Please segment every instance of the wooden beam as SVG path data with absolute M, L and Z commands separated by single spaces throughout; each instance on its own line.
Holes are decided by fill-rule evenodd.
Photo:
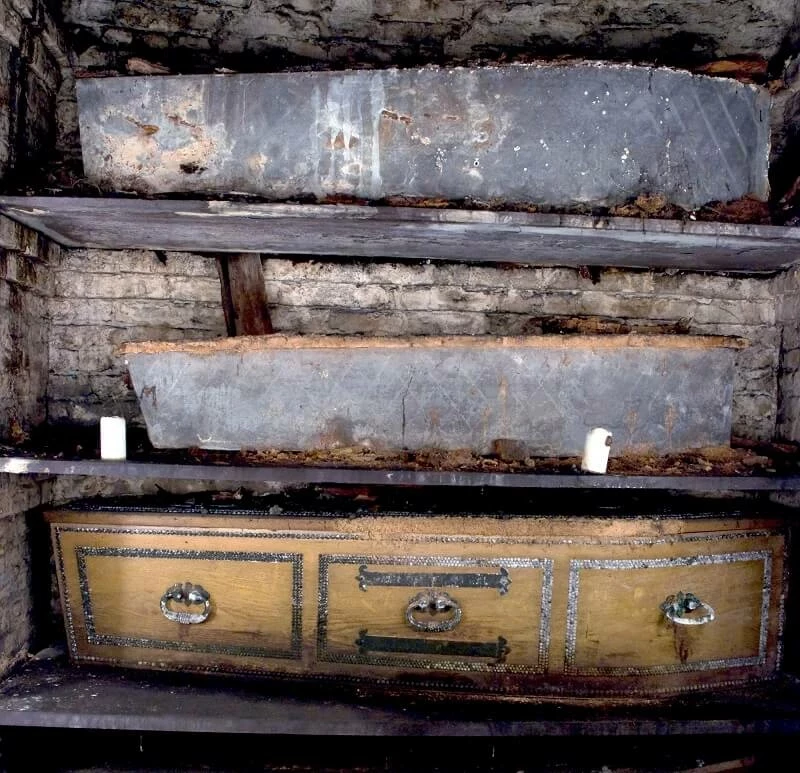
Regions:
M 228 336 L 272 334 L 273 328 L 268 309 L 261 257 L 255 253 L 243 253 L 218 256 L 216 260 L 220 279 L 222 300 Z
M 515 263 L 544 266 L 613 266 L 623 268 L 672 268 L 682 270 L 772 272 L 791 266 L 800 259 L 800 228 L 691 221 L 539 213 L 332 205 L 259 204 L 213 201 L 48 197 L 0 197 L 0 213 L 48 236 L 63 246 L 108 249 L 148 249 L 203 253 L 257 253 L 281 256 L 384 260 L 405 259 Z

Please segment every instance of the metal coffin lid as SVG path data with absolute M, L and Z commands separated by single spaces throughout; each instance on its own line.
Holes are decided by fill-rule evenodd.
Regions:
M 399 196 L 516 201 L 556 207 L 617 205 L 644 192 L 658 192 L 667 202 L 692 209 L 714 200 L 731 200 L 750 195 L 764 201 L 768 197 L 769 93 L 756 86 L 669 69 L 587 62 L 474 68 L 422 69 L 81 79 L 77 85 L 84 165 L 89 181 L 105 190 L 131 190 L 141 193 L 248 193 L 279 201 L 305 195 L 347 195 L 370 200 Z
M 296 337 L 275 335 L 180 343 L 152 342 L 122 346 L 153 446 L 160 448 L 196 447 L 221 450 L 276 449 L 299 451 L 359 446 L 391 452 L 435 448 L 489 453 L 494 440 L 509 439 L 524 445 L 531 455 L 565 456 L 580 453 L 587 430 L 602 425 L 614 434 L 613 452 L 650 450 L 661 453 L 729 443 L 735 350 L 744 345 L 740 339 L 686 336 L 626 336 L 438 337 L 398 338 Z

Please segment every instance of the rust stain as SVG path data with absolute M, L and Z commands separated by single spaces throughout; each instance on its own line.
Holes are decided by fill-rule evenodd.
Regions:
M 340 130 L 332 139 L 330 135 L 327 135 L 326 148 L 336 150 L 352 149 L 356 147 L 360 144 L 360 140 L 358 136 L 352 135 L 346 141 L 344 133 Z
M 380 116 L 388 119 L 398 121 L 406 125 L 409 125 L 413 123 L 413 119 L 409 116 L 404 114 L 399 113 L 396 111 L 387 109 L 383 109 Z
M 491 406 L 487 406 L 483 409 L 481 422 L 482 436 L 482 443 L 485 447 L 489 433 L 489 426 L 492 414 Z
M 193 129 L 198 128 L 178 115 L 173 113 L 166 116 L 168 120 L 172 122 L 177 125 L 187 127 Z
M 154 191 L 166 186 L 178 175 L 186 175 L 183 180 L 192 187 L 203 185 L 202 178 L 197 177 L 198 173 L 211 166 L 219 157 L 224 138 L 217 127 L 196 126 L 189 117 L 202 111 L 197 107 L 203 96 L 197 93 L 162 107 L 164 122 L 159 125 L 144 122 L 132 116 L 112 110 L 104 115 L 105 120 L 117 119 L 132 123 L 139 131 L 128 133 L 108 132 L 104 140 L 104 157 L 126 171 L 121 173 L 119 185 L 137 190 L 150 189 Z M 189 182 L 196 179 L 197 183 Z
M 383 120 L 379 122 L 378 133 L 379 144 L 382 146 L 388 146 L 393 138 L 395 124 L 389 121 Z
M 667 444 L 668 448 L 672 448 L 672 435 L 676 420 L 678 418 L 678 414 L 674 406 L 670 405 L 666 410 L 664 423 L 667 436 Z
M 384 201 L 390 206 L 415 207 L 423 208 L 442 209 L 450 208 L 451 205 L 449 200 L 439 197 L 434 198 L 426 197 L 413 197 L 396 195 L 385 197 Z
M 730 77 L 746 83 L 764 83 L 768 76 L 768 61 L 761 56 L 753 55 L 739 55 L 707 63 L 696 68 L 696 72 L 719 77 Z
M 247 160 L 248 168 L 255 174 L 260 174 L 264 172 L 270 160 L 267 156 L 262 153 L 251 155 Z
M 334 417 L 325 422 L 325 424 L 319 436 L 319 442 L 322 448 L 336 448 L 351 447 L 355 446 L 352 421 L 341 417 Z
M 490 119 L 486 119 L 477 125 L 476 127 L 478 131 L 477 138 L 472 145 L 477 148 L 484 148 L 490 144 L 496 128 L 494 122 Z
M 138 127 L 144 135 L 151 136 L 155 134 L 160 131 L 160 127 L 156 125 L 145 123 L 140 122 L 129 116 L 125 116 L 126 120 Z
M 679 625 L 673 625 L 674 635 L 674 641 L 675 651 L 681 663 L 685 664 L 689 658 L 691 649 L 691 632 L 685 626 Z
M 157 401 L 156 386 L 154 385 L 152 386 L 144 387 L 141 392 L 139 396 L 140 402 L 143 402 L 145 397 L 149 397 L 151 401 L 153 408 L 157 408 Z
M 638 414 L 634 409 L 630 409 L 626 414 L 624 420 L 629 436 L 629 441 L 628 445 L 631 445 L 637 429 L 639 418 Z
M 508 380 L 503 374 L 500 378 L 498 386 L 498 397 L 501 425 L 504 431 L 508 431 Z

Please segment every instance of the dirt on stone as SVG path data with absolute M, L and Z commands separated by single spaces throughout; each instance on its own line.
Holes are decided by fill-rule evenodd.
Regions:
M 516 446 L 507 456 L 503 451 L 504 444 L 495 444 L 495 454 L 482 456 L 466 449 L 458 450 L 428 449 L 390 453 L 362 447 L 346 447 L 302 452 L 273 449 L 235 452 L 217 452 L 192 448 L 188 453 L 195 461 L 206 464 L 236 464 L 248 466 L 290 466 L 335 467 L 382 470 L 386 469 L 545 474 L 575 473 L 580 471 L 580 457 L 552 457 L 530 456 L 521 459 Z M 660 454 L 645 451 L 620 454 L 609 459 L 608 473 L 622 475 L 682 475 L 746 476 L 775 473 L 779 470 L 797 469 L 800 457 L 796 449 L 780 451 L 769 445 L 743 448 L 707 447 L 680 453 Z

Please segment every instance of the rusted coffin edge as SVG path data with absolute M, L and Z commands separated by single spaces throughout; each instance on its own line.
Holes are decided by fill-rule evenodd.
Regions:
M 658 335 L 640 335 L 635 333 L 619 335 L 557 335 L 484 337 L 480 336 L 416 336 L 406 337 L 354 336 L 350 337 L 310 335 L 306 336 L 277 334 L 265 336 L 242 336 L 210 340 L 169 342 L 158 341 L 132 342 L 119 346 L 115 352 L 120 356 L 182 352 L 198 355 L 224 353 L 237 353 L 289 349 L 400 349 L 419 348 L 423 349 L 452 348 L 484 349 L 489 348 L 578 349 L 656 348 L 661 349 L 708 349 L 721 348 L 742 349 L 750 344 L 746 339 L 732 336 L 697 336 L 670 334 Z
M 740 339 L 723 337 L 612 335 L 581 336 L 365 338 L 273 335 L 203 342 L 127 344 L 122 349 L 153 445 L 158 448 L 278 449 L 304 452 L 341 447 L 366 448 L 392 453 L 429 448 L 489 453 L 498 440 L 513 441 L 532 455 L 559 456 L 580 454 L 587 430 L 601 425 L 615 434 L 614 452 L 665 452 L 729 444 L 735 351 L 745 343 Z

